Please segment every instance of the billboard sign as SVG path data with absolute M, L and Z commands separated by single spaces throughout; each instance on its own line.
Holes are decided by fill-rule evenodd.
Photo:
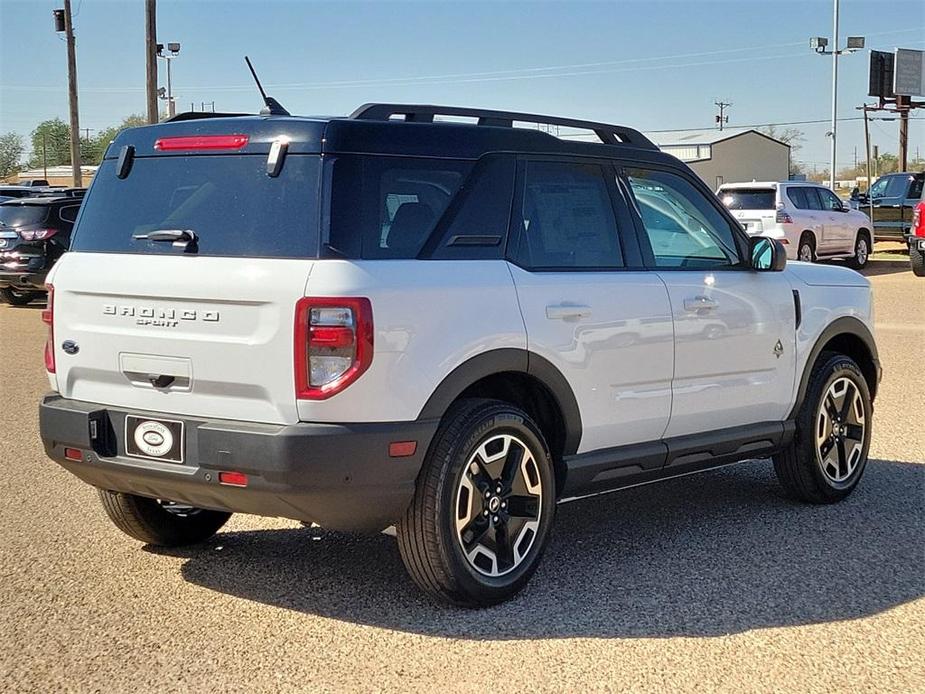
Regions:
M 869 96 L 891 99 L 895 96 L 893 89 L 894 55 L 890 52 L 871 50 L 869 57 Z
M 925 51 L 908 49 L 897 49 L 895 53 L 893 77 L 893 90 L 895 94 L 907 96 L 925 96 Z

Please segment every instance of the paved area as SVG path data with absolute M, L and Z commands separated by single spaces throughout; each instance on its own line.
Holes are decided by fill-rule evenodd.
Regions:
M 37 436 L 36 405 L 46 386 L 40 354 L 44 331 L 37 308 L 0 308 L 0 691 L 495 691 L 852 691 L 909 692 L 925 690 L 925 330 L 925 280 L 916 280 L 898 255 L 886 253 L 868 271 L 875 285 L 880 350 L 886 372 L 877 404 L 871 462 L 858 491 L 842 505 L 820 508 L 798 505 L 782 499 L 767 460 L 561 507 L 551 546 L 534 581 L 517 600 L 495 609 L 469 612 L 435 606 L 422 598 L 406 578 L 392 537 L 345 537 L 274 520 L 238 516 L 210 543 L 191 550 L 169 552 L 146 549 L 115 531 L 98 507 L 94 492 L 45 459 Z

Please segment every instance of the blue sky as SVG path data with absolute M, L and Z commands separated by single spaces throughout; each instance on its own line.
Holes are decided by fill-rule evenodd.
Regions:
M 173 64 L 174 89 L 180 110 L 188 110 L 190 102 L 215 101 L 217 110 L 254 111 L 261 106 L 241 56 L 249 53 L 269 91 L 295 114 L 344 114 L 366 101 L 430 102 L 540 112 L 624 123 L 644 130 L 711 126 L 717 98 L 731 102 L 730 125 L 827 119 L 830 114 L 831 59 L 817 56 L 807 47 L 810 35 L 832 36 L 832 3 L 828 0 L 764 0 L 529 3 L 476 2 L 335 2 L 230 0 L 158 1 L 158 40 L 182 42 L 182 54 Z M 98 130 L 144 110 L 143 0 L 74 0 L 81 126 Z M 60 0 L 0 0 L 0 131 L 14 130 L 27 135 L 40 120 L 57 116 L 67 119 L 65 43 L 53 30 L 52 11 Z M 925 3 L 921 0 L 841 0 L 841 35 L 867 35 L 868 47 L 889 51 L 896 47 L 925 48 Z M 866 92 L 867 51 L 840 59 L 840 117 L 855 117 Z M 807 135 L 801 158 L 823 169 L 828 159 L 827 123 L 799 125 Z M 863 128 L 853 120 L 839 125 L 839 165 L 863 156 Z M 897 122 L 874 122 L 871 137 L 883 150 L 896 151 Z M 912 155 L 917 144 L 925 156 L 925 112 L 909 128 Z

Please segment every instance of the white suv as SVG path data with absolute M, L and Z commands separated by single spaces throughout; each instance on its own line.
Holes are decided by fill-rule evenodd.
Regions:
M 852 267 L 859 270 L 866 266 L 872 249 L 871 223 L 867 215 L 846 205 L 828 188 L 815 183 L 791 182 L 760 182 L 725 184 L 718 189 L 717 195 L 750 235 L 766 236 L 780 240 L 786 246 L 788 258 L 811 262 L 821 259 L 847 259 Z
M 834 503 L 851 493 L 865 469 L 880 368 L 872 332 L 870 285 L 863 276 L 841 268 L 787 263 L 779 242 L 748 235 L 691 170 L 628 127 L 493 111 L 373 104 L 344 119 L 192 115 L 122 132 L 109 148 L 81 210 L 72 246 L 50 274 L 45 363 L 53 391 L 40 406 L 41 434 L 48 456 L 95 488 L 116 527 L 146 544 L 179 545 L 205 541 L 235 512 L 287 517 L 337 530 L 378 531 L 396 525 L 400 553 L 415 583 L 435 596 L 462 605 L 489 605 L 514 595 L 530 578 L 548 541 L 557 503 L 691 473 L 746 459 L 773 456 L 779 479 L 792 496 L 815 503 Z M 564 140 L 536 129 L 512 127 L 519 121 L 593 130 L 601 144 Z M 472 122 L 438 122 L 443 114 Z

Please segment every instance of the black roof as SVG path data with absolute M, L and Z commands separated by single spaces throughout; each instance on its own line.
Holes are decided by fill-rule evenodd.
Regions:
M 54 197 L 44 196 L 34 196 L 8 199 L 0 203 L 5 206 L 20 205 L 28 205 L 33 206 L 38 205 L 49 206 L 59 204 L 82 204 L 82 197 L 68 196 L 58 196 Z
M 123 146 L 132 145 L 135 156 L 172 155 L 155 149 L 156 140 L 173 136 L 232 134 L 248 134 L 248 143 L 237 151 L 243 153 L 267 153 L 272 143 L 280 139 L 287 139 L 289 153 L 355 153 L 476 159 L 487 153 L 496 152 L 567 154 L 594 157 L 613 157 L 631 153 L 634 159 L 678 163 L 673 158 L 661 153 L 656 145 L 635 129 L 619 125 L 526 113 L 428 105 L 376 104 L 363 105 L 348 117 L 314 117 L 199 113 L 179 115 L 167 122 L 122 131 L 107 150 L 106 159 L 115 159 Z M 536 127 L 515 127 L 519 123 L 556 129 L 563 128 L 586 130 L 597 136 L 597 143 L 559 137 Z M 189 151 L 179 151 L 178 155 L 187 156 Z M 456 120 L 440 120 L 441 116 Z

